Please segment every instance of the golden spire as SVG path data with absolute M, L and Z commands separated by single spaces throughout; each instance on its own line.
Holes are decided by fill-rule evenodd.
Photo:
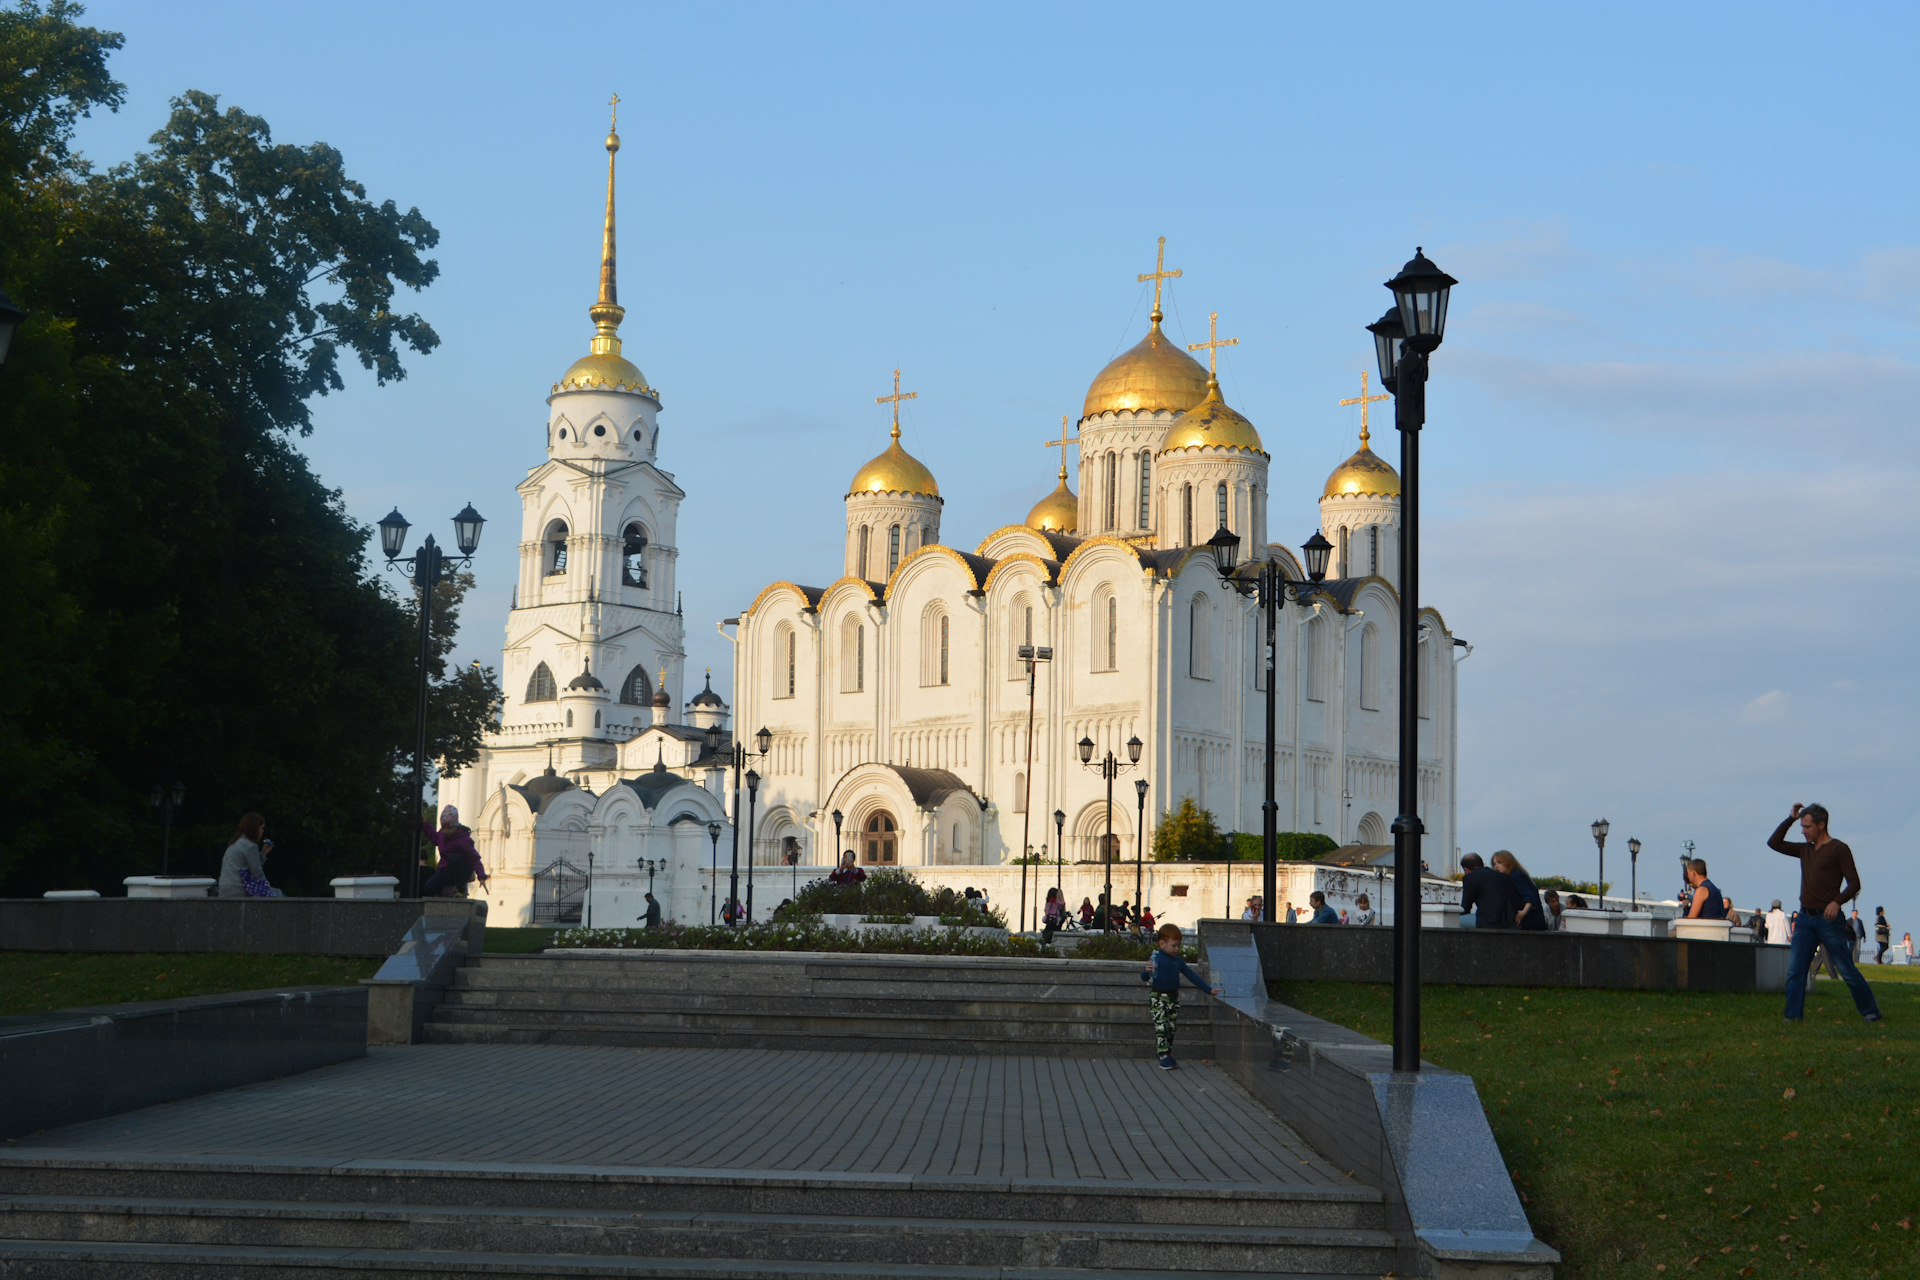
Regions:
M 1165 237 L 1161 235 L 1158 239 L 1155 273 L 1140 274 L 1137 278 L 1140 283 L 1150 279 L 1154 281 L 1154 303 L 1150 318 L 1153 326 L 1157 328 L 1163 319 L 1161 308 L 1161 288 L 1163 279 L 1181 277 L 1182 273 L 1179 269 L 1168 271 L 1164 269 L 1164 255 Z
M 1224 346 L 1238 345 L 1239 338 L 1219 339 L 1217 335 L 1217 322 L 1218 312 L 1209 315 L 1209 341 L 1187 345 L 1189 351 L 1209 349 L 1209 386 L 1217 386 L 1217 349 Z
M 917 398 L 917 393 L 902 393 L 899 388 L 900 384 L 900 371 L 897 367 L 893 372 L 893 381 L 894 391 L 892 395 L 877 397 L 876 404 L 892 402 L 892 421 L 891 438 L 897 442 L 901 435 L 899 421 L 899 403 L 906 399 Z
M 617 105 L 620 100 L 615 93 L 609 103 L 613 114 L 605 144 L 609 158 L 602 258 L 598 299 L 589 312 L 597 330 L 590 346 L 594 355 L 618 355 L 622 347 L 617 331 L 625 311 L 617 303 L 615 210 L 615 157 L 620 146 L 617 130 Z
M 1368 371 L 1362 369 L 1362 393 L 1360 397 L 1342 399 L 1339 403 L 1343 406 L 1358 404 L 1362 407 L 1362 425 L 1360 435 L 1360 441 L 1363 447 L 1367 447 L 1370 436 L 1368 424 L 1368 406 L 1372 403 L 1388 400 L 1389 396 L 1384 393 L 1371 396 L 1367 395 L 1368 379 Z
M 1062 436 L 1060 440 L 1044 442 L 1044 447 L 1053 447 L 1057 445 L 1061 448 L 1061 459 L 1058 477 L 1063 483 L 1067 478 L 1067 446 L 1079 442 L 1079 437 L 1071 436 L 1068 429 L 1069 417 L 1063 414 L 1062 419 Z

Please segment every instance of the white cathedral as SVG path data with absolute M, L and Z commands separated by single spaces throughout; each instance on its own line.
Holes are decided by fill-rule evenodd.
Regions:
M 442 802 L 458 804 L 492 873 L 493 923 L 510 926 L 579 915 L 579 877 L 591 870 L 593 924 L 632 924 L 650 884 L 671 917 L 706 922 L 723 894 L 733 847 L 732 782 L 715 757 L 732 745 L 729 719 L 767 731 L 746 741 L 760 787 L 739 860 L 768 878 L 756 917 L 787 891 L 787 863 L 824 869 L 843 848 L 869 866 L 966 867 L 1004 903 L 1022 846 L 1076 864 L 1150 855 L 1154 819 L 1189 796 L 1227 830 L 1260 830 L 1264 752 L 1264 630 L 1245 577 L 1250 560 L 1277 557 L 1294 580 L 1305 577 L 1293 552 L 1267 536 L 1269 454 L 1255 425 L 1227 404 L 1208 366 L 1163 334 L 1158 265 L 1149 332 L 1093 378 L 1077 428 L 1082 495 L 1069 489 L 1064 457 L 1054 493 L 965 553 L 941 542 L 942 497 L 934 475 L 901 445 L 896 371 L 891 445 L 854 473 L 846 498 L 845 558 L 826 587 L 775 581 L 731 625 L 734 712 L 708 686 L 683 705 L 684 623 L 675 602 L 676 518 L 684 493 L 659 465 L 661 396 L 621 353 L 615 272 L 614 159 L 620 139 L 611 133 L 602 268 L 591 347 L 550 393 L 545 460 L 522 481 L 521 564 L 502 660 L 506 708 L 478 763 L 441 784 Z M 1280 829 L 1326 833 L 1339 844 L 1385 845 L 1397 800 L 1397 597 L 1398 475 L 1369 446 L 1364 382 L 1360 449 L 1332 471 L 1319 500 L 1320 529 L 1336 547 L 1333 573 L 1305 604 L 1284 604 L 1277 634 L 1277 794 Z M 1456 641 L 1431 607 L 1420 613 L 1420 811 L 1435 867 L 1456 848 Z M 1110 814 L 1098 761 L 1138 738 L 1143 751 L 1117 782 Z M 1222 527 L 1239 537 L 1241 574 L 1223 581 L 1207 542 Z M 1053 650 L 1034 675 L 1031 741 L 1027 645 Z M 1136 778 L 1146 780 L 1145 830 L 1137 822 Z M 1082 765 L 1076 743 L 1095 743 L 1095 768 Z

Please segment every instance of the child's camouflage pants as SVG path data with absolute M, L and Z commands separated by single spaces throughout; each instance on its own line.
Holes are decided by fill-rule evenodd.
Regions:
M 1161 1057 L 1170 1056 L 1180 1010 L 1178 993 L 1154 991 L 1150 993 L 1150 1013 L 1155 1035 L 1156 1052 Z

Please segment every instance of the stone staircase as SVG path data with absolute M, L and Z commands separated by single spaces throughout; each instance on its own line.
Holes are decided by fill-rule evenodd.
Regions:
M 102 1277 L 187 1280 L 363 1275 L 510 1278 L 568 1276 L 773 1280 L 791 1277 L 914 1277 L 923 1280 L 1192 1280 L 1198 1277 L 1382 1275 L 1397 1265 L 1380 1193 L 1354 1183 L 1273 1188 L 1195 1184 L 823 1175 L 733 1174 L 687 1171 L 357 1162 L 318 1164 L 32 1157 L 25 1149 L 0 1155 L 0 1273 L 12 1280 Z
M 1130 962 L 833 954 L 650 951 L 586 953 L 560 951 L 528 956 L 489 956 L 462 968 L 424 1028 L 428 1043 L 524 1043 L 648 1047 L 789 1048 L 1113 1058 L 1152 1057 L 1153 1045 L 1139 963 Z M 1176 1051 L 1182 1058 L 1211 1058 L 1212 1034 L 1204 993 L 1187 989 Z

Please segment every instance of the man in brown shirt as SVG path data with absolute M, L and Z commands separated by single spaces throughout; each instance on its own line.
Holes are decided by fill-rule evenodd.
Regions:
M 1848 987 L 1863 1018 L 1871 1023 L 1882 1020 L 1869 984 L 1852 961 L 1854 935 L 1843 914 L 1843 904 L 1858 896 L 1861 886 L 1851 849 L 1828 834 L 1829 813 L 1823 806 L 1796 804 L 1768 841 L 1770 849 L 1801 860 L 1800 912 L 1792 936 L 1784 1015 L 1788 1020 L 1802 1021 L 1808 973 L 1815 948 L 1822 946 Z M 1786 831 L 1797 819 L 1806 841 L 1786 841 Z

